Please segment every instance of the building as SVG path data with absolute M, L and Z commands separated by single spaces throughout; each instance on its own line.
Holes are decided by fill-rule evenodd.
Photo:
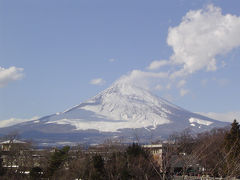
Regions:
M 163 160 L 164 156 L 163 158 L 164 150 L 164 144 L 154 144 L 150 145 L 143 145 L 142 147 L 148 151 L 153 155 L 153 159 L 160 165 L 161 168 L 162 166 Z
M 10 140 L 4 141 L 0 143 L 1 149 L 3 151 L 10 151 L 11 149 L 21 147 L 21 148 L 23 147 L 27 147 L 28 143 L 26 142 L 14 139 L 15 140 Z

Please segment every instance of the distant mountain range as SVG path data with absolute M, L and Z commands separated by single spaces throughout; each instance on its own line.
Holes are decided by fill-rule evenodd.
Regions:
M 1 134 L 5 134 L 16 131 L 23 137 L 43 144 L 58 144 L 60 145 L 74 143 L 101 143 L 107 139 L 120 139 L 125 142 L 133 142 L 137 137 L 143 142 L 164 138 L 175 132 L 180 132 L 187 128 L 188 128 L 195 132 L 202 132 L 217 127 L 223 127 L 228 125 L 228 123 L 221 122 L 186 110 L 152 94 L 152 93 L 147 90 L 119 81 L 116 81 L 113 85 L 87 101 L 80 104 L 64 112 L 47 116 L 31 121 L 18 124 L 0 129 Z

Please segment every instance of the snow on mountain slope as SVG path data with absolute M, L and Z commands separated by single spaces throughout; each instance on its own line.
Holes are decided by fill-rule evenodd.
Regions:
M 141 128 L 156 129 L 160 125 L 164 125 L 173 123 L 180 120 L 182 122 L 176 122 L 188 127 L 196 124 L 208 126 L 213 123 L 209 118 L 192 113 L 172 104 L 171 103 L 152 94 L 148 91 L 120 81 L 115 83 L 110 87 L 89 100 L 62 113 L 57 113 L 54 115 L 47 118 L 44 124 L 57 124 L 64 125 L 68 124 L 74 126 L 78 130 L 84 130 L 95 129 L 104 132 L 117 132 L 122 129 L 129 128 Z
M 132 86 L 124 84 L 117 84 L 117 83 L 112 86 L 88 101 L 77 106 L 61 114 L 57 114 L 46 123 L 70 124 L 74 125 L 78 129 L 97 129 L 101 131 L 117 131 L 118 129 L 129 128 L 136 128 L 149 127 L 156 128 L 157 125 L 165 124 L 170 122 L 167 114 L 172 113 L 165 107 L 165 103 L 145 90 L 136 88 Z M 83 116 L 87 113 L 90 113 L 91 118 Z
M 61 113 L 58 113 L 27 122 L 20 123 L 15 125 L 3 128 L 0 128 L 1 134 L 7 134 L 14 131 L 19 132 L 21 136 L 27 139 L 33 139 L 37 142 L 45 144 L 62 142 L 83 143 L 103 143 L 105 139 L 118 138 L 125 142 L 133 142 L 137 136 L 143 142 L 149 142 L 149 140 L 159 140 L 159 138 L 166 138 L 171 134 L 175 132 L 180 132 L 189 127 L 195 133 L 206 131 L 216 127 L 223 127 L 228 125 L 228 124 L 211 119 L 205 116 L 190 112 L 154 95 L 147 90 L 119 81 L 113 84 L 113 85 L 89 100 Z
M 195 123 L 208 126 L 209 124 L 210 126 L 213 122 L 200 119 L 196 118 L 193 118 L 193 117 L 189 119 L 189 121 L 191 124 Z

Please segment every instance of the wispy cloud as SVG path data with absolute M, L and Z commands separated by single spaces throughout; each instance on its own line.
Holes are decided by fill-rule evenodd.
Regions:
M 111 63 L 116 61 L 116 59 L 115 58 L 111 58 L 107 61 L 111 62 Z
M 155 86 L 155 90 L 162 90 L 164 88 L 159 84 Z
M 187 82 L 189 76 L 200 71 L 216 71 L 219 67 L 223 68 L 226 62 L 216 58 L 217 56 L 225 54 L 229 52 L 235 48 L 240 46 L 240 17 L 229 14 L 223 15 L 220 7 L 216 7 L 213 5 L 209 5 L 205 8 L 197 10 L 190 10 L 182 19 L 179 25 L 174 27 L 170 27 L 168 32 L 167 43 L 173 49 L 173 53 L 168 60 L 157 60 L 153 61 L 146 67 L 147 71 L 138 70 L 134 70 L 129 74 L 124 76 L 126 81 L 128 81 L 134 77 L 133 83 L 137 83 L 147 85 L 145 84 L 150 84 L 156 80 L 156 84 L 152 87 L 156 89 L 156 85 L 161 85 L 159 90 L 163 90 L 171 88 L 177 88 L 181 97 L 187 94 L 191 91 L 186 89 Z M 166 73 L 160 68 L 166 65 L 170 67 Z M 222 81 L 218 83 L 223 85 L 227 83 L 227 81 Z M 201 81 L 203 85 L 207 83 L 207 81 Z M 164 74 L 164 76 L 159 76 L 159 74 Z
M 167 60 L 155 60 L 154 62 L 153 60 L 147 68 L 149 70 L 154 70 L 158 69 L 163 66 L 165 66 L 169 64 L 169 61 Z
M 101 85 L 105 84 L 106 81 L 104 79 L 100 78 L 94 78 L 96 79 L 92 79 L 90 82 L 90 84 L 95 85 Z
M 4 87 L 5 86 L 9 83 L 13 81 L 15 81 L 21 79 L 23 76 L 23 70 L 25 69 L 21 68 L 18 68 L 13 66 L 9 68 L 6 68 L 0 67 L 0 88 Z
M 181 80 L 177 83 L 177 87 L 179 88 L 183 87 L 186 83 L 186 80 Z
M 206 113 L 202 112 L 198 112 L 198 113 L 211 118 L 217 120 L 225 122 L 233 122 L 234 119 L 238 120 L 239 123 L 240 119 L 240 111 L 236 111 L 232 112 L 220 113 L 210 112 Z
M 34 116 L 36 117 L 34 117 L 27 119 L 12 118 L 4 120 L 2 120 L 1 119 L 0 124 L 1 129 L 2 127 L 6 127 L 14 125 L 19 123 L 31 121 L 36 120 L 40 117 Z
M 149 88 L 149 87 L 152 82 L 152 81 L 166 78 L 168 77 L 168 73 L 164 72 L 149 72 L 138 70 L 133 70 L 128 74 L 121 77 L 118 81 L 119 82 L 123 83 L 134 84 L 136 86 L 143 88 Z
M 183 96 L 184 96 L 189 93 L 189 90 L 185 89 L 180 89 L 180 95 Z

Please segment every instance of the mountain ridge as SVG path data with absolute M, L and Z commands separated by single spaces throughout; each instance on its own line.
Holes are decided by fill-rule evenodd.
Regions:
M 189 111 L 175 105 L 170 102 L 152 94 L 152 93 L 145 89 L 134 86 L 120 81 L 121 82 L 116 82 L 111 86 L 88 100 L 61 113 L 58 113 L 40 118 L 35 120 L 0 129 L 3 132 L 9 132 L 10 129 L 19 131 L 21 133 L 26 135 L 31 131 L 31 137 L 34 131 L 42 133 L 59 135 L 62 134 L 80 134 L 79 142 L 85 140 L 96 142 L 103 141 L 104 138 L 126 137 L 130 142 L 133 131 L 138 130 L 143 139 L 153 135 L 157 138 L 161 137 L 165 137 L 174 132 L 178 132 L 188 128 L 192 129 L 195 132 L 200 132 L 209 130 L 215 127 L 222 127 L 227 125 L 227 124 Z M 65 138 L 59 138 L 57 141 L 60 141 Z M 104 137 L 99 138 L 99 134 Z M 53 137 L 53 142 L 57 140 Z

